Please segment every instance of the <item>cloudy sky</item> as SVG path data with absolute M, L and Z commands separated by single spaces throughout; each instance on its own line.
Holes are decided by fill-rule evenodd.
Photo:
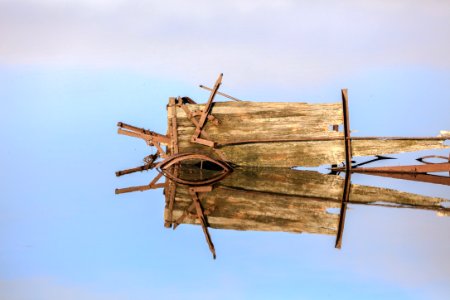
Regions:
M 115 178 L 114 171 L 138 165 L 148 152 L 144 145 L 116 134 L 116 121 L 128 122 L 160 132 L 166 132 L 165 107 L 169 96 L 187 95 L 202 102 L 208 94 L 198 88 L 198 84 L 211 85 L 220 72 L 225 73 L 222 90 L 242 99 L 273 101 L 283 100 L 321 102 L 340 101 L 340 88 L 349 88 L 351 123 L 356 135 L 436 135 L 443 129 L 450 130 L 450 1 L 421 1 L 212 1 L 30 0 L 0 1 L 0 116 L 2 123 L 0 157 L 1 174 L 0 221 L 0 298 L 12 300 L 83 299 L 250 299 L 330 299 L 362 298 L 367 299 L 442 299 L 450 293 L 449 220 L 430 212 L 352 207 L 347 216 L 343 251 L 335 251 L 333 237 L 212 230 L 219 257 L 216 262 L 211 260 L 199 227 L 182 226 L 174 232 L 163 228 L 163 196 L 160 190 L 117 197 L 113 192 L 116 187 L 147 183 L 154 173 L 136 174 L 126 178 Z M 387 184 L 407 191 L 449 198 L 450 188 L 392 181 Z M 355 177 L 357 183 L 376 184 L 368 178 Z M 448 150 L 433 153 L 448 156 Z
M 294 1 L 287 0 L 269 1 L 181 1 L 151 1 L 91 0 L 72 1 L 44 0 L 28 1 L 19 0 L 15 1 L 1 1 L 0 8 L 1 64 L 30 64 L 71 67 L 125 68 L 182 80 L 188 75 L 204 78 L 217 73 L 217 68 L 227 74 L 233 73 L 233 80 L 245 83 L 261 82 L 294 83 L 311 83 L 337 76 L 347 76 L 371 67 L 390 66 L 399 67 L 414 64 L 419 64 L 445 70 L 450 67 L 448 56 L 450 45 L 450 2 L 437 0 L 423 1 Z

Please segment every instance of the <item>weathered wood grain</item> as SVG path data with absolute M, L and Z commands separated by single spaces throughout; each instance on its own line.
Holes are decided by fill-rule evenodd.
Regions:
M 232 174 L 216 184 L 210 193 L 200 193 L 200 199 L 205 210 L 209 211 L 208 218 L 209 225 L 214 228 L 241 230 L 266 231 L 302 232 L 322 234 L 336 234 L 339 218 L 336 208 L 340 208 L 344 184 L 344 178 L 334 175 L 326 175 L 315 172 L 276 168 L 236 168 Z M 356 204 L 389 203 L 396 206 L 406 205 L 411 207 L 436 210 L 440 213 L 444 213 L 442 204 L 445 199 L 424 196 L 388 189 L 352 184 L 349 203 Z M 169 219 L 169 211 L 165 209 L 165 221 L 170 222 L 176 221 L 192 203 L 187 187 L 177 186 L 173 214 L 173 218 Z M 194 176 L 195 169 L 191 166 L 184 166 L 181 170 L 181 176 Z M 194 215 L 192 217 L 184 219 L 182 223 L 193 224 L 199 224 Z M 203 176 L 208 176 L 208 171 L 203 169 Z
M 438 149 L 449 148 L 444 145 L 443 141 L 434 140 L 354 140 L 352 142 L 353 156 L 366 156 L 398 153 L 420 151 L 418 150 Z
M 212 107 L 211 114 L 219 120 L 220 125 L 215 125 L 210 122 L 206 124 L 205 129 L 212 140 L 218 143 L 223 143 L 231 141 L 246 139 L 277 138 L 291 138 L 311 136 L 343 136 L 342 132 L 337 132 L 332 130 L 331 126 L 342 124 L 342 111 L 339 103 L 325 104 L 285 103 L 224 102 L 218 102 Z M 186 115 L 183 110 L 178 110 L 177 114 L 180 142 L 189 141 L 194 132 L 195 127 Z M 190 104 L 186 106 L 192 112 L 203 109 L 204 105 L 198 105 Z
M 178 147 L 181 154 L 186 152 L 204 154 L 216 159 L 224 159 L 236 165 L 243 166 L 274 167 L 317 166 L 327 164 L 335 164 L 345 161 L 344 132 L 333 131 L 333 125 L 341 125 L 343 121 L 342 103 L 325 104 L 253 102 L 219 102 L 214 104 L 211 110 L 212 115 L 219 121 L 218 125 L 208 121 L 205 126 L 208 137 L 202 136 L 218 144 L 223 155 L 218 156 L 216 151 L 209 147 L 190 142 L 196 128 L 183 109 L 174 109 L 177 120 Z M 353 156 L 364 156 L 390 154 L 430 149 L 446 148 L 441 140 L 379 140 L 352 140 L 352 150 Z M 306 138 L 335 139 L 326 141 L 292 141 L 252 143 L 232 145 L 226 144 L 238 141 L 283 140 L 308 139 Z M 198 104 L 186 104 L 186 108 L 192 113 L 203 109 L 204 105 Z

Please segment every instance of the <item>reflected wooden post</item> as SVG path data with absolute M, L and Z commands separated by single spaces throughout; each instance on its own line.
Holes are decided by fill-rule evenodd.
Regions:
M 339 223 L 336 238 L 335 248 L 340 249 L 341 249 L 343 233 L 344 231 L 345 220 L 347 208 L 347 203 L 349 202 L 349 198 L 351 187 L 351 172 L 346 172 L 345 175 L 344 189 L 343 193 L 342 202 L 341 206 Z
M 342 97 L 342 104 L 344 120 L 344 130 L 345 152 L 345 178 L 340 215 L 338 230 L 336 238 L 335 248 L 341 249 L 343 233 L 344 229 L 347 205 L 349 198 L 351 186 L 352 154 L 351 142 L 350 131 L 349 114 L 348 105 L 348 96 L 347 89 L 341 89 Z

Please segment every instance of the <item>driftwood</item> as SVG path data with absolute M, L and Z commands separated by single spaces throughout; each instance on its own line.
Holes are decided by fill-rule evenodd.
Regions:
M 207 121 L 204 127 L 203 137 L 210 141 L 214 142 L 214 148 L 192 142 L 191 138 L 195 132 L 195 117 L 204 109 L 204 105 L 187 103 L 169 106 L 169 132 L 176 136 L 176 145 L 169 146 L 169 151 L 184 153 L 197 153 L 204 154 L 216 159 L 224 160 L 240 166 L 275 167 L 316 166 L 327 164 L 336 164 L 345 160 L 344 132 L 335 130 L 343 125 L 343 112 L 341 103 L 332 103 L 326 104 L 251 102 L 222 102 L 214 103 L 210 112 L 213 117 L 213 121 Z M 364 138 L 352 137 L 352 156 L 367 156 L 416 151 L 420 150 L 446 148 L 444 144 L 444 138 L 386 138 L 370 137 Z
M 430 149 L 449 148 L 443 143 L 450 138 L 449 132 L 442 132 L 440 137 L 351 137 L 347 90 L 342 90 L 342 103 L 317 104 L 268 102 L 258 103 L 241 101 L 218 91 L 222 78 L 222 73 L 212 89 L 206 104 L 199 104 L 187 97 L 170 98 L 167 108 L 168 118 L 168 129 L 165 135 L 119 122 L 119 133 L 144 140 L 148 145 L 156 147 L 157 152 L 145 158 L 145 165 L 116 172 L 117 176 L 155 168 L 161 173 L 148 185 L 115 190 L 117 194 L 163 187 L 166 200 L 164 216 L 165 226 L 175 228 L 181 224 L 200 224 L 214 259 L 215 250 L 208 228 L 262 231 L 276 231 L 336 235 L 336 248 L 341 248 L 347 205 L 372 205 L 432 210 L 441 215 L 449 215 L 450 209 L 443 206 L 444 199 L 422 196 L 389 189 L 351 184 L 351 172 L 365 171 L 392 177 L 420 181 L 449 184 L 448 178 L 443 178 L 429 173 L 436 171 L 450 171 L 450 161 L 437 164 L 401 166 L 394 170 L 390 168 L 358 168 L 365 163 L 382 159 L 381 155 Z M 296 166 L 316 167 L 322 165 L 331 165 L 332 173 L 345 172 L 345 180 L 339 176 L 294 170 Z M 378 156 L 374 159 L 354 166 L 351 158 L 358 156 Z M 214 102 L 215 94 L 221 94 L 237 102 Z M 157 183 L 163 174 L 166 178 L 166 183 Z

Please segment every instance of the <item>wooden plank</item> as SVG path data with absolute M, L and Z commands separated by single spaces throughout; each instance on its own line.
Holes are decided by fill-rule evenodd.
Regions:
M 335 130 L 336 126 L 343 123 L 343 111 L 341 103 L 318 104 L 271 102 L 258 103 L 257 102 L 223 102 L 215 103 L 210 110 L 219 123 L 218 125 L 208 121 L 204 127 L 207 134 L 207 139 L 216 143 L 221 151 L 219 156 L 213 148 L 191 142 L 191 138 L 195 131 L 195 126 L 185 110 L 192 112 L 203 109 L 205 105 L 197 104 L 187 104 L 176 112 L 179 152 L 185 152 L 204 154 L 216 159 L 228 161 L 236 165 L 245 166 L 273 167 L 316 166 L 327 164 L 337 164 L 345 160 L 344 134 Z M 353 137 L 351 147 L 353 156 L 367 156 L 416 151 L 420 150 L 445 148 L 442 140 L 414 139 L 398 138 L 387 140 L 369 137 L 365 139 Z M 246 140 L 256 141 L 264 139 L 264 143 L 232 144 L 226 144 Z M 310 138 L 318 139 L 314 141 L 296 141 Z M 282 140 L 282 142 L 273 142 L 273 140 Z
M 179 153 L 178 145 L 177 122 L 176 113 L 177 109 L 176 104 L 176 99 L 172 97 L 173 98 L 169 98 L 169 103 L 167 107 L 168 113 L 168 136 L 170 136 L 171 142 L 167 145 L 167 149 L 169 156 L 175 155 Z M 172 215 L 174 204 L 175 199 L 176 185 L 173 181 L 166 179 L 165 188 L 165 193 L 166 199 L 164 217 L 164 226 L 168 228 L 172 226 L 173 215 Z M 174 174 L 178 175 L 178 167 L 176 166 L 172 168 L 174 168 Z
M 169 103 L 169 110 L 171 122 L 171 134 L 170 138 L 171 138 L 172 155 L 177 154 L 179 153 L 178 144 L 177 120 L 176 113 L 177 115 L 176 99 L 174 98 L 170 98 Z
M 205 124 L 205 131 L 208 132 L 210 139 L 217 143 L 245 139 L 274 138 L 290 138 L 312 136 L 343 136 L 343 132 L 337 132 L 332 130 L 331 126 L 337 124 L 342 124 L 342 113 L 340 104 L 320 104 L 286 103 L 220 102 L 214 104 L 211 110 L 211 114 L 218 119 L 220 125 L 215 125 L 211 123 Z M 177 113 L 180 141 L 188 141 L 195 131 L 195 127 L 184 111 L 180 111 Z M 203 105 L 187 105 L 188 109 L 192 112 L 196 110 L 203 109 Z
M 443 140 L 419 140 L 421 139 L 413 140 L 369 140 L 353 140 L 352 143 L 353 156 L 368 156 L 388 154 L 408 152 L 412 152 L 416 151 L 434 149 L 441 149 L 448 148 L 448 146 L 445 146 Z

